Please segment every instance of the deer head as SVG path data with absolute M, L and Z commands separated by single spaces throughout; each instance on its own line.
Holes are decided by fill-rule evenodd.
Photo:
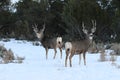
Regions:
M 45 29 L 45 24 L 44 24 L 42 29 L 40 30 L 39 31 L 37 27 L 39 26 L 36 24 L 34 25 L 33 26 L 33 30 L 36 34 L 37 38 L 42 39 L 44 35 L 43 34 L 43 33 Z
M 82 21 L 83 32 L 90 37 L 88 38 L 92 40 L 93 38 L 93 34 L 96 30 L 96 20 L 91 20 L 93 28 L 92 26 L 92 28 L 89 34 L 87 29 L 85 29 L 84 21 L 83 23 Z

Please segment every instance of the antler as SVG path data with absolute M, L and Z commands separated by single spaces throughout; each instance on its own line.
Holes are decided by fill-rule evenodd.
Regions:
M 45 24 L 43 25 L 43 29 L 42 29 L 39 31 L 37 27 L 39 26 L 36 24 L 32 25 L 33 27 L 33 31 L 36 33 L 41 33 L 42 32 L 43 33 L 45 29 Z
M 92 22 L 93 28 L 91 30 L 93 34 L 96 30 L 96 20 L 91 20 Z
M 37 25 L 38 26 L 39 25 L 35 24 L 33 25 L 32 26 L 33 30 L 36 34 L 38 31 Z
M 44 23 L 42 31 L 46 30 L 45 29 L 45 23 Z

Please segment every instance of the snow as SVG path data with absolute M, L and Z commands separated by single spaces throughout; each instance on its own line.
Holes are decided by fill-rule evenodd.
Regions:
M 91 54 L 87 53 L 86 56 L 86 60 L 87 64 L 86 67 L 83 63 L 83 59 L 81 59 L 81 63 L 79 66 L 79 59 L 78 61 L 79 56 L 75 55 L 72 60 L 73 67 L 69 67 L 69 61 L 68 63 L 68 67 L 66 67 L 64 66 L 65 60 L 65 52 L 63 49 L 63 56 L 61 60 L 60 57 L 60 52 L 58 49 L 57 52 L 56 59 L 53 59 L 54 51 L 55 50 L 51 49 L 48 52 L 48 60 L 46 60 L 45 55 L 45 51 L 43 47 L 41 46 L 35 46 L 31 43 L 33 42 L 23 41 L 11 39 L 9 42 L 6 42 L 0 41 L 0 44 L 4 44 L 4 46 L 8 49 L 12 49 L 12 50 L 16 56 L 17 55 L 25 57 L 25 59 L 22 64 L 13 63 L 5 64 L 0 64 L 0 80 L 119 80 L 120 78 L 120 68 L 117 66 L 120 65 L 120 58 L 118 55 L 116 63 L 117 65 L 112 65 L 110 61 L 102 62 L 100 62 L 98 61 L 100 56 L 99 54 Z M 107 56 L 109 52 L 110 54 L 110 50 L 107 50 Z
M 19 1 L 20 0 L 11 0 L 11 1 L 13 4 Z

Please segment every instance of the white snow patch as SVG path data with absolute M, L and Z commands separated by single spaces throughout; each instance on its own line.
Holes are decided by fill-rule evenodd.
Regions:
M 65 59 L 65 52 L 63 49 L 63 58 L 61 59 L 59 58 L 60 54 L 59 49 L 57 55 L 56 54 L 56 59 L 53 59 L 52 57 L 54 54 L 54 50 L 51 50 L 50 48 L 49 52 L 48 56 L 49 56 L 48 60 L 46 60 L 45 55 L 45 49 L 41 46 L 34 46 L 33 47 L 32 42 L 22 41 L 20 41 L 12 39 L 10 42 L 6 42 L 0 41 L 0 44 L 4 44 L 4 45 L 7 49 L 11 49 L 14 53 L 15 55 L 24 56 L 25 58 L 25 59 L 22 64 L 8 63 L 10 64 L 0 64 L 0 80 L 119 80 L 120 78 L 120 68 L 118 68 L 114 66 L 111 65 L 111 62 L 108 61 L 104 62 L 98 62 L 99 56 L 99 54 L 91 54 L 87 53 L 86 56 L 87 64 L 88 65 L 84 66 L 82 58 L 81 60 L 82 60 L 80 65 L 78 64 L 79 58 L 79 56 L 75 55 L 72 59 L 73 67 L 64 67 Z M 117 59 L 116 64 L 117 62 L 120 66 L 120 58 L 118 55 Z M 111 52 L 108 49 L 107 53 Z

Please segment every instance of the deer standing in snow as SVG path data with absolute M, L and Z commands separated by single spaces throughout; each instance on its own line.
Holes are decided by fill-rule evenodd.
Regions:
M 36 23 L 33 27 L 33 31 L 35 32 L 37 37 L 40 41 L 43 47 L 45 48 L 46 52 L 46 59 L 48 59 L 48 50 L 50 49 L 54 49 L 54 53 L 55 51 L 53 59 L 54 58 L 55 59 L 57 51 L 56 49 L 59 48 L 60 49 L 61 57 L 62 59 L 62 37 L 58 37 L 50 38 L 44 36 L 45 26 L 45 24 L 44 24 L 42 29 L 40 30 L 38 30 Z
M 86 53 L 89 47 L 92 42 L 93 36 L 93 34 L 96 30 L 96 21 L 93 21 L 92 19 L 93 28 L 91 29 L 91 33 L 88 33 L 88 30 L 85 29 L 85 27 L 84 23 L 82 23 L 83 31 L 86 35 L 85 39 L 83 40 L 78 40 L 70 42 L 66 42 L 65 45 L 66 54 L 65 63 L 66 68 L 67 66 L 67 61 L 69 55 L 70 68 L 71 66 L 72 68 L 72 57 L 76 54 L 80 55 L 79 56 L 79 65 L 80 63 L 81 55 L 83 52 L 84 65 L 86 65 Z

